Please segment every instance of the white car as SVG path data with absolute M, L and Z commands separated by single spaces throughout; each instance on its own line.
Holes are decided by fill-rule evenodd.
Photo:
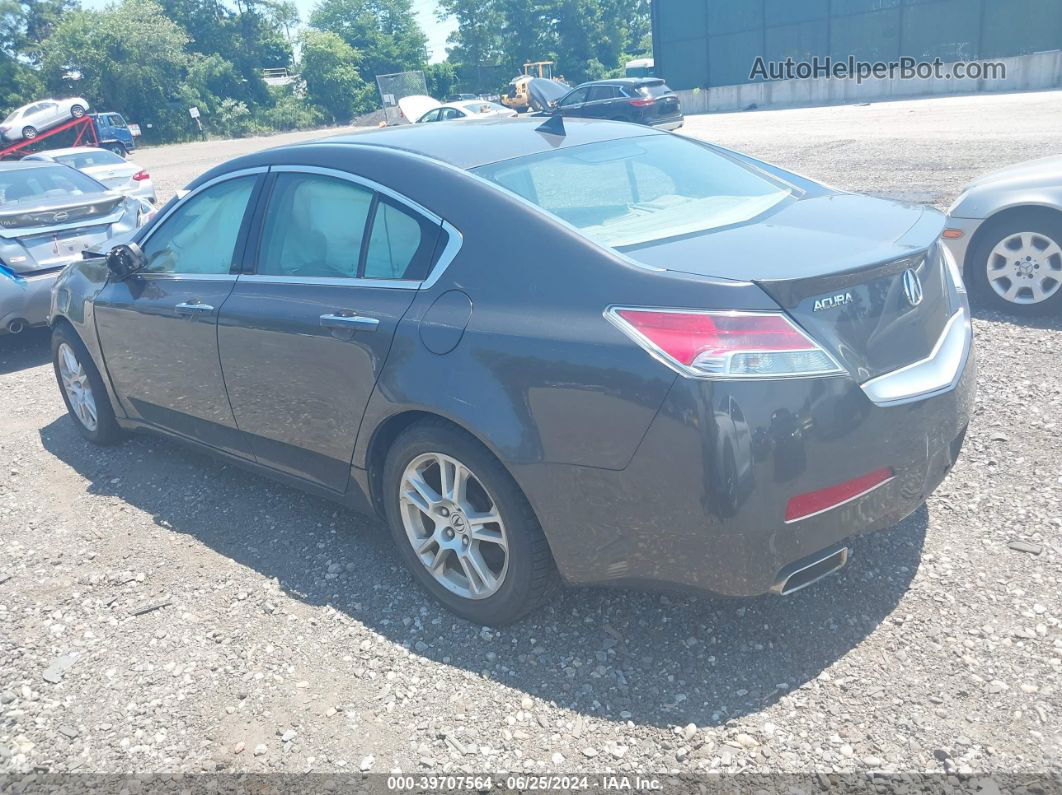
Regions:
M 156 203 L 156 193 L 149 173 L 138 165 L 108 150 L 94 147 L 71 147 L 40 152 L 28 155 L 21 159 L 31 161 L 35 160 L 56 162 L 70 166 L 89 175 L 111 190 L 139 198 L 153 205 Z
M 468 119 L 480 119 L 514 117 L 518 115 L 516 111 L 498 104 L 484 100 L 467 100 L 442 104 L 420 116 L 415 123 L 424 123 Z
M 85 99 L 77 97 L 62 99 L 47 99 L 28 104 L 13 111 L 0 123 L 0 137 L 7 141 L 30 140 L 36 138 L 39 133 L 66 121 L 83 117 L 87 112 L 89 105 Z

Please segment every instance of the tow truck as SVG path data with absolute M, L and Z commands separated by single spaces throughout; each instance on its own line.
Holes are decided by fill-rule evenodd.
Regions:
M 136 148 L 133 133 L 121 114 L 113 112 L 101 113 L 87 114 L 41 132 L 32 139 L 24 139 L 0 149 L 0 160 L 9 159 L 18 159 L 29 153 L 49 149 L 82 146 L 95 146 L 111 150 L 117 154 L 124 156 Z

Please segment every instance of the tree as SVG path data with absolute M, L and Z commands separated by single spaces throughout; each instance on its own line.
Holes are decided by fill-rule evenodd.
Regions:
M 363 80 L 359 71 L 359 54 L 336 33 L 308 30 L 301 35 L 301 52 L 300 73 L 305 85 L 308 98 L 336 122 L 347 122 L 356 114 L 370 110 L 373 104 L 371 87 Z
M 420 69 L 427 63 L 427 39 L 417 23 L 410 0 L 322 0 L 311 13 L 310 26 L 317 30 L 336 34 L 360 55 L 359 72 L 365 82 L 373 82 L 376 75 Z
M 453 65 L 446 62 L 427 64 L 423 71 L 427 89 L 429 95 L 441 100 L 445 100 L 458 92 L 458 77 Z
M 175 23 L 164 16 L 161 7 L 152 0 L 124 0 L 121 4 L 99 11 L 75 11 L 61 20 L 43 48 L 42 75 L 49 89 L 59 95 L 79 94 L 99 109 L 118 109 L 132 121 L 156 126 L 167 135 L 180 135 L 181 128 L 191 129 L 186 108 L 179 104 L 180 90 L 190 65 L 190 57 L 184 48 L 189 38 Z

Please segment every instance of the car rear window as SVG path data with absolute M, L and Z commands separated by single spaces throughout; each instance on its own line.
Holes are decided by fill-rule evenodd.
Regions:
M 640 86 L 639 91 L 642 95 L 656 98 L 662 96 L 672 93 L 671 89 L 664 82 L 659 82 Z
M 608 247 L 621 248 L 685 234 L 690 234 L 749 221 L 793 195 L 794 188 L 702 144 L 673 135 L 652 135 L 573 146 L 474 168 L 475 173 L 519 195 L 578 228 L 585 235 Z
M 71 166 L 77 169 L 82 169 L 94 166 L 107 165 L 125 164 L 126 160 L 113 153 L 103 149 L 96 151 L 75 153 L 55 156 L 55 160 L 60 163 Z
M 102 193 L 106 191 L 105 187 L 91 178 L 76 170 L 62 165 L 52 167 L 32 168 L 0 171 L 0 203 L 30 203 L 44 199 Z

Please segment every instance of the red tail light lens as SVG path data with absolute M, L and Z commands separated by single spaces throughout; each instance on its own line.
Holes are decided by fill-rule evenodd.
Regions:
M 770 313 L 669 310 L 616 307 L 605 313 L 612 322 L 634 340 L 684 375 L 695 377 L 783 377 L 832 374 L 844 372 L 835 359 L 781 313 Z
M 140 170 L 131 177 L 135 181 L 141 181 L 145 180 L 150 179 L 150 174 L 145 170 Z
M 647 98 L 642 98 L 634 99 L 629 102 L 629 105 L 636 107 L 645 107 L 650 106 L 654 104 L 655 100 L 654 98 L 649 97 Z
M 867 474 L 839 484 L 791 498 L 786 505 L 785 519 L 787 523 L 804 519 L 841 505 L 867 493 L 892 479 L 894 474 L 891 468 L 885 467 Z

